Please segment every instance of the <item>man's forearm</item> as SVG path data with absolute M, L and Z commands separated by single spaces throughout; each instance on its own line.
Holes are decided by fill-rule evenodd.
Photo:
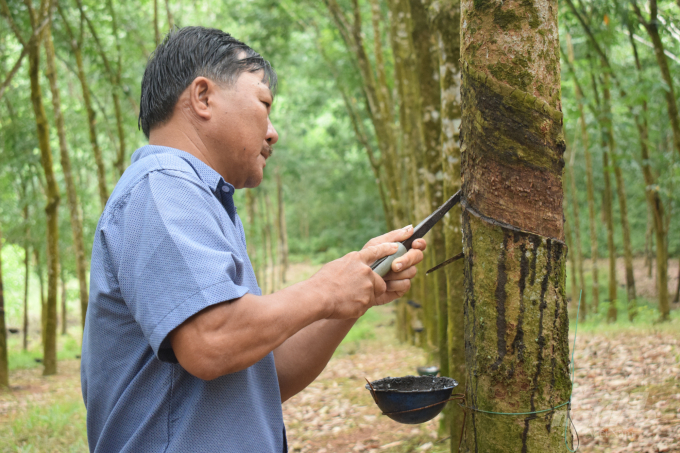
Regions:
M 338 320 L 322 319 L 302 329 L 283 343 L 274 351 L 276 367 L 280 389 L 282 402 L 297 394 L 313 381 L 323 370 L 338 346 L 354 324 L 357 319 Z

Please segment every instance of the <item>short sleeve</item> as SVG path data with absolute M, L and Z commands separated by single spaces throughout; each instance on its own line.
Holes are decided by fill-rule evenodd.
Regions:
M 199 180 L 193 180 L 180 171 L 165 170 L 150 173 L 134 187 L 125 203 L 110 220 L 123 235 L 118 235 L 120 242 L 112 253 L 122 297 L 159 360 L 177 362 L 166 338 L 170 332 L 192 316 L 211 305 L 239 298 L 249 291 L 244 281 L 245 264 L 238 256 L 236 231 L 220 202 Z

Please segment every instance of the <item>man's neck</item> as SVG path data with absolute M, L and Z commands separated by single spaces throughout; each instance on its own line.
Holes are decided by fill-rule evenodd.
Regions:
M 194 128 L 186 128 L 172 120 L 164 124 L 156 127 L 150 132 L 149 139 L 149 144 L 151 145 L 171 147 L 189 153 L 203 162 L 212 168 L 214 167 L 209 160 L 205 151 L 206 147 L 201 138 Z

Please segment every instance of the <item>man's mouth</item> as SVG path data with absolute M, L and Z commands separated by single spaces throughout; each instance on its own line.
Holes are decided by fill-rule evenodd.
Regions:
M 273 153 L 273 147 L 269 145 L 264 145 L 261 151 L 261 156 L 262 154 L 265 158 L 266 159 L 270 157 Z

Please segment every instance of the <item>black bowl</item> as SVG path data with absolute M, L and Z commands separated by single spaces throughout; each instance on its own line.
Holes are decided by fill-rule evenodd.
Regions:
M 448 377 L 422 376 L 407 376 L 394 378 L 389 377 L 374 381 L 364 386 L 370 391 L 376 403 L 383 413 L 393 420 L 405 424 L 417 424 L 426 422 L 439 414 L 452 394 L 453 389 L 459 384 L 453 379 Z

